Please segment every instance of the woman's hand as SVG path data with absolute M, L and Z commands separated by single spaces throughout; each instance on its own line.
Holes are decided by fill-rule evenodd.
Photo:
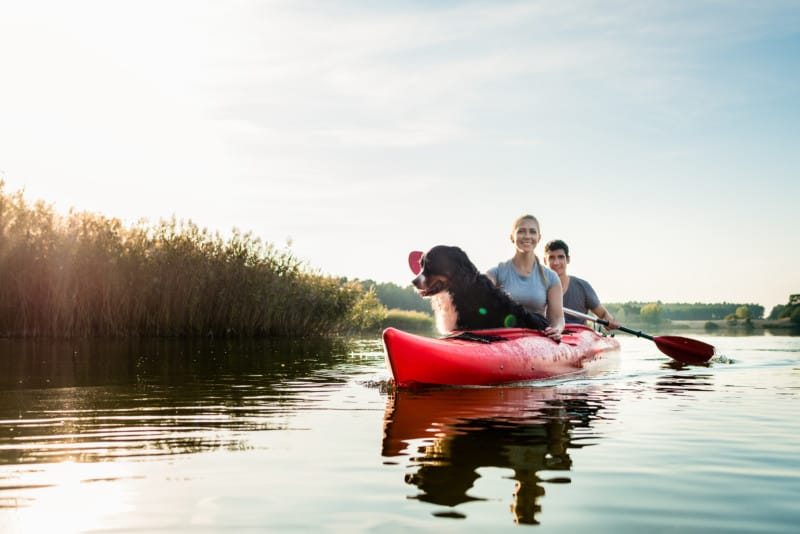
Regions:
M 549 326 L 544 330 L 544 334 L 555 341 L 560 342 L 561 340 L 562 329 L 553 327 L 554 326 Z

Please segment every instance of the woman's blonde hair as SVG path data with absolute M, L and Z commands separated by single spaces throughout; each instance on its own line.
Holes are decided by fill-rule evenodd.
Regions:
M 541 236 L 541 226 L 537 218 L 530 214 L 525 214 L 518 217 L 514 222 L 512 231 L 512 235 L 515 235 L 518 228 L 524 220 L 529 220 L 534 222 Z M 545 275 L 544 268 L 543 264 L 540 262 L 538 257 L 534 251 L 534 256 L 535 262 L 538 267 L 539 272 L 546 289 L 547 287 L 547 279 Z

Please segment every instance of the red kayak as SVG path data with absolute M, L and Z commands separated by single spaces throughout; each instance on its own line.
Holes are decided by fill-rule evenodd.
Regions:
M 519 328 L 481 330 L 461 332 L 442 338 L 432 338 L 413 334 L 388 327 L 383 333 L 386 361 L 398 387 L 411 387 L 425 385 L 492 385 L 546 379 L 585 372 L 606 352 L 620 349 L 616 338 L 598 335 L 590 328 L 579 325 L 568 325 L 559 344 L 537 331 Z

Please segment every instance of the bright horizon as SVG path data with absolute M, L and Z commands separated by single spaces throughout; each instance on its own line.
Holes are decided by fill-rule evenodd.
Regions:
M 234 226 L 282 247 L 290 240 L 292 253 L 320 273 L 408 285 L 412 276 L 405 261 L 409 251 L 439 244 L 460 245 L 482 271 L 511 256 L 510 225 L 519 214 L 532 213 L 540 220 L 544 240 L 563 238 L 571 248 L 570 274 L 589 279 L 603 301 L 728 302 L 761 304 L 768 313 L 800 290 L 800 240 L 796 231 L 800 183 L 800 7 L 797 2 L 636 1 L 592 2 L 443 2 L 281 1 L 49 2 L 0 2 L 0 175 L 7 193 L 23 189 L 28 200 L 43 200 L 64 214 L 72 207 L 132 221 L 178 217 L 227 235 Z

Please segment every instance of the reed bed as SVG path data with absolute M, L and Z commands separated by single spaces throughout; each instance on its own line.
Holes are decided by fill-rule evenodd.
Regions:
M 319 335 L 375 328 L 386 314 L 373 291 L 365 291 L 359 283 L 318 275 L 285 249 L 280 249 L 249 234 L 236 230 L 227 238 L 200 228 L 190 221 L 163 220 L 152 226 L 143 221 L 127 227 L 118 219 L 72 210 L 66 215 L 60 215 L 44 202 L 27 203 L 21 191 L 7 195 L 0 180 L 0 335 L 33 337 L 160 336 L 294 336 Z

